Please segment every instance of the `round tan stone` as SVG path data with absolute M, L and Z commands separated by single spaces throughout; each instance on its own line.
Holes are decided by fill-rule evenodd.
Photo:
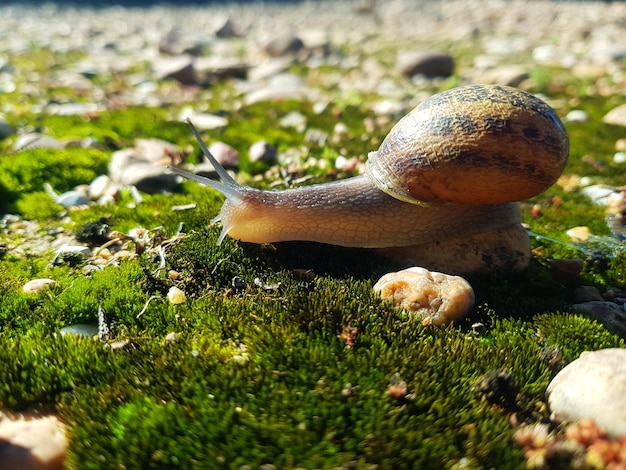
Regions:
M 401 271 L 385 274 L 374 286 L 374 291 L 380 294 L 382 299 L 392 301 L 394 305 L 402 307 L 413 313 L 421 316 L 425 325 L 446 325 L 464 318 L 474 305 L 474 293 L 470 284 L 463 278 L 425 269 L 420 267 L 413 267 Z

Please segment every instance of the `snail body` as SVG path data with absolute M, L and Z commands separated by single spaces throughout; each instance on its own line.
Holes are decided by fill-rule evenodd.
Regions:
M 369 154 L 365 174 L 340 181 L 279 191 L 262 191 L 239 185 L 211 156 L 196 130 L 192 129 L 204 153 L 214 166 L 221 181 L 212 180 L 171 167 L 172 172 L 206 185 L 224 194 L 227 198 L 217 218 L 223 227 L 218 243 L 227 235 L 245 242 L 267 243 L 291 240 L 306 240 L 351 247 L 384 248 L 422 246 L 476 235 L 483 239 L 485 233 L 519 225 L 521 218 L 518 201 L 537 195 L 551 186 L 564 169 L 569 151 L 569 141 L 564 127 L 552 109 L 541 100 L 527 93 L 510 87 L 474 85 L 454 89 L 434 95 L 421 103 L 394 126 L 377 151 Z

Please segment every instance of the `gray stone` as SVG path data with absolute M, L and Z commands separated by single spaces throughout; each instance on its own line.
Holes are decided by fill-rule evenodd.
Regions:
M 423 75 L 427 77 L 446 77 L 453 74 L 455 65 L 453 57 L 448 54 L 435 52 L 415 51 L 408 51 L 399 54 L 397 62 L 397 68 L 399 72 L 405 76 L 410 77 L 417 75 Z
M 275 146 L 265 141 L 258 141 L 251 145 L 249 152 L 249 158 L 251 162 L 262 161 L 266 163 L 272 163 L 276 161 L 277 150 Z
M 15 128 L 8 122 L 4 116 L 0 114 L 0 140 L 4 139 L 11 135 L 15 134 Z
M 197 83 L 195 70 L 193 60 L 191 57 L 185 55 L 168 58 L 162 58 L 153 62 L 153 68 L 155 76 L 159 79 L 173 79 L 183 84 L 190 85 Z
M 286 33 L 274 37 L 267 42 L 264 47 L 265 52 L 271 57 L 278 57 L 295 54 L 304 47 L 303 41 L 298 37 L 290 33 Z
M 60 149 L 66 147 L 63 143 L 56 139 L 42 134 L 32 132 L 34 133 L 23 134 L 18 137 L 14 143 L 13 147 L 15 151 L 19 151 L 38 148 L 47 148 Z
M 594 319 L 603 324 L 609 331 L 626 339 L 626 313 L 623 307 L 613 302 L 602 300 L 592 300 L 586 302 L 578 303 L 571 306 L 573 310 L 586 313 Z

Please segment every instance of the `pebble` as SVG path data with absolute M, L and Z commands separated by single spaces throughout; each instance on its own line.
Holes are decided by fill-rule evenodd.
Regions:
M 581 193 L 585 195 L 595 203 L 599 205 L 607 206 L 607 201 L 610 195 L 616 191 L 616 188 L 605 185 L 593 185 L 582 188 Z
M 202 112 L 195 112 L 189 108 L 185 108 L 179 115 L 179 119 L 183 121 L 187 119 L 191 120 L 195 127 L 200 130 L 207 130 L 220 129 L 225 127 L 229 124 L 227 118 L 214 114 Z
M 29 133 L 18 136 L 13 145 L 13 150 L 17 152 L 25 150 L 40 148 L 62 149 L 66 146 L 57 139 L 38 133 Z
M 260 87 L 252 90 L 245 95 L 245 104 L 253 104 L 261 101 L 288 100 L 288 99 L 297 100 L 309 99 L 313 102 L 315 95 L 304 83 L 301 77 L 288 72 L 275 75 L 270 78 L 266 85 Z
M 626 152 L 620 151 L 621 152 L 616 152 L 613 156 L 613 162 L 616 163 L 620 164 L 626 162 Z
M 1 468 L 5 470 L 61 470 L 65 461 L 68 444 L 64 426 L 60 420 L 54 415 L 47 416 L 31 413 L 26 413 L 15 417 L 0 416 L 0 456 Z
M 180 304 L 186 302 L 186 297 L 185 292 L 178 288 L 179 287 L 171 286 L 167 294 L 167 297 L 169 302 L 174 305 Z
M 455 65 L 454 58 L 448 54 L 435 52 L 415 51 L 408 51 L 400 53 L 397 60 L 396 67 L 401 74 L 408 77 L 416 75 L 423 75 L 427 77 L 447 77 L 453 74 Z
M 394 305 L 406 308 L 410 312 L 421 316 L 424 325 L 446 325 L 463 319 L 473 307 L 475 298 L 471 285 L 461 277 L 428 270 L 420 267 L 413 267 L 397 272 L 389 273 L 381 277 L 374 287 L 374 291 L 378 293 L 383 300 L 390 300 Z
M 59 333 L 63 336 L 69 335 L 86 337 L 87 338 L 92 338 L 99 335 L 99 330 L 98 325 L 90 324 L 73 324 L 60 328 Z
M 270 164 L 276 161 L 277 151 L 275 146 L 265 141 L 258 141 L 250 146 L 249 153 L 249 158 L 251 162 L 256 162 L 261 161 Z
M 27 282 L 23 287 L 23 291 L 26 293 L 31 294 L 39 293 L 45 289 L 57 283 L 55 281 L 48 278 L 38 278 L 40 279 L 35 279 Z
M 234 23 L 230 18 L 226 18 L 226 19 L 218 22 L 214 35 L 219 38 L 233 38 L 243 36 L 244 33 L 241 28 Z
M 589 352 L 584 352 L 579 358 L 568 365 L 556 375 L 547 388 L 547 397 L 553 420 L 574 422 L 585 419 L 592 419 L 612 437 L 617 437 L 626 435 L 626 381 L 626 349 L 620 348 L 612 348 Z
M 530 74 L 527 68 L 523 66 L 515 64 L 509 65 L 502 65 L 492 68 L 481 73 L 476 77 L 475 81 L 479 83 L 496 84 L 517 87 L 525 80 L 529 78 Z
M 178 176 L 165 173 L 164 165 L 172 163 L 171 159 L 163 159 L 157 162 L 147 161 L 145 157 L 135 148 L 128 148 L 116 151 L 112 155 L 109 164 L 109 177 L 113 182 L 123 186 L 136 186 L 139 190 L 150 193 L 156 193 L 174 189 L 178 183 Z
M 14 134 L 15 132 L 15 128 L 7 121 L 5 116 L 1 114 L 0 115 L 0 140 L 4 139 Z
M 293 128 L 302 133 L 305 129 L 307 124 L 307 118 L 301 113 L 297 111 L 291 111 L 279 120 L 279 125 L 284 128 Z
M 59 195 L 54 190 L 49 183 L 44 183 L 44 188 L 49 195 L 54 199 L 55 203 L 61 205 L 66 208 L 88 205 L 89 201 L 88 197 L 82 192 L 74 190 L 65 192 Z
M 597 288 L 593 286 L 578 286 L 574 291 L 574 302 L 579 303 L 583 302 L 596 301 L 604 301 L 603 297 Z
M 589 227 L 585 226 L 578 226 L 567 230 L 566 233 L 572 241 L 577 242 L 585 242 L 589 240 L 591 233 Z
M 565 120 L 566 122 L 575 123 L 584 123 L 588 121 L 589 117 L 588 118 L 588 113 L 582 110 L 572 110 L 565 116 Z
M 607 124 L 619 126 L 626 126 L 626 104 L 624 104 L 612 109 L 603 118 L 603 122 Z
M 155 77 L 160 80 L 173 79 L 185 85 L 192 85 L 197 83 L 193 60 L 190 56 L 184 56 L 167 57 L 156 59 L 152 64 Z
M 118 194 L 120 187 L 113 182 L 108 175 L 101 175 L 97 177 L 89 184 L 88 195 L 91 200 L 99 200 L 104 197 L 107 196 L 115 197 Z
M 298 37 L 289 33 L 284 33 L 270 39 L 264 46 L 264 50 L 269 57 L 279 57 L 294 54 L 300 51 L 304 46 L 303 41 Z
M 626 312 L 623 305 L 610 301 L 602 300 L 591 300 L 572 305 L 571 307 L 574 311 L 586 314 L 605 326 L 609 331 L 626 339 Z
M 240 156 L 238 151 L 231 146 L 221 141 L 217 141 L 210 144 L 208 149 L 218 162 L 223 166 L 228 168 L 232 168 L 236 167 L 239 163 Z
M 238 79 L 245 79 L 250 66 L 246 63 L 236 58 L 213 56 L 209 57 L 199 57 L 194 60 L 194 65 L 195 75 L 198 83 L 203 84 L 208 84 L 217 82 L 221 80 L 237 78 Z

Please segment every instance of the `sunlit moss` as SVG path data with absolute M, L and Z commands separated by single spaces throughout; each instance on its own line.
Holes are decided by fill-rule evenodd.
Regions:
M 15 409 L 50 405 L 59 411 L 69 430 L 68 468 L 236 468 L 271 463 L 279 467 L 331 468 L 349 464 L 361 469 L 373 464 L 385 468 L 525 468 L 522 450 L 512 444 L 511 412 L 489 404 L 474 391 L 477 379 L 491 369 L 510 369 L 521 386 L 513 413 L 529 421 L 546 420 L 544 390 L 557 368 L 542 357 L 544 347 L 560 347 L 567 362 L 586 350 L 625 345 L 598 323 L 569 310 L 573 287 L 556 281 L 548 263 L 551 258 L 585 258 L 581 280 L 603 288 L 626 285 L 626 256 L 621 252 L 605 252 L 592 257 L 571 244 L 563 232 L 575 225 L 588 225 L 594 234 L 608 236 L 603 209 L 592 205 L 584 196 L 554 188 L 523 205 L 524 219 L 532 231 L 557 241 L 534 237 L 535 258 L 528 269 L 514 277 L 472 277 L 478 305 L 463 322 L 445 329 L 425 328 L 420 321 L 380 301 L 372 292 L 372 283 L 392 266 L 370 251 L 299 242 L 258 246 L 227 239 L 216 245 L 220 228 L 208 224 L 219 211 L 222 195 L 186 181 L 175 194 L 145 195 L 138 205 L 125 189 L 114 204 L 67 212 L 63 228 L 76 231 L 89 222 L 105 220 L 112 230 L 125 233 L 135 227 L 161 228 L 164 238 L 185 234 L 158 253 L 153 250 L 98 270 L 83 271 L 83 266 L 52 266 L 50 257 L 18 257 L 10 253 L 0 260 L 0 406 Z M 3 204 L 27 217 L 56 224 L 60 208 L 49 199 L 40 205 L 44 181 L 63 192 L 104 172 L 112 150 L 132 145 L 136 138 L 155 137 L 198 149 L 186 125 L 176 120 L 177 107 L 166 109 L 133 108 L 85 116 L 38 116 L 33 120 L 51 135 L 65 139 L 93 138 L 101 149 L 32 150 L 0 158 L 0 188 Z M 208 143 L 222 139 L 243 154 L 238 176 L 262 187 L 270 182 L 253 178 L 269 169 L 268 163 L 250 163 L 246 149 L 263 138 L 284 151 L 295 148 L 331 163 L 340 154 L 363 157 L 378 146 L 391 121 L 366 136 L 364 121 L 370 114 L 357 93 L 340 97 L 316 114 L 311 103 L 292 101 L 231 106 L 234 90 L 219 83 L 212 89 L 200 90 L 203 111 L 224 113 L 230 124 L 224 129 L 202 132 Z M 587 110 L 592 120 L 585 124 L 567 124 L 572 140 L 572 156 L 567 171 L 617 185 L 620 167 L 608 160 L 619 131 L 599 123 L 602 115 L 619 102 L 588 97 L 578 88 L 576 107 Z M 279 126 L 280 119 L 292 110 L 304 114 L 309 126 L 331 134 L 337 120 L 345 123 L 350 133 L 338 143 L 309 144 L 302 133 Z M 79 323 L 97 324 L 99 311 L 109 330 L 109 341 L 61 336 L 60 328 Z M 531 74 L 537 91 L 549 92 L 562 84 L 546 70 Z M 51 277 L 57 284 L 38 294 L 22 293 L 24 282 L 37 277 Z M 165 294 L 173 284 L 185 291 L 187 302 L 170 305 Z M 408 385 L 405 398 L 388 394 L 389 384 L 398 377 Z M 310 169 L 318 181 L 337 177 L 333 169 Z M 172 206 L 196 202 L 196 209 L 172 212 Z M 355 332 L 351 345 L 341 338 L 345 326 Z M 597 168 L 582 161 L 585 155 L 607 164 Z M 442 89 L 456 85 L 459 77 L 441 83 Z M 533 204 L 541 205 L 541 215 L 532 214 Z

